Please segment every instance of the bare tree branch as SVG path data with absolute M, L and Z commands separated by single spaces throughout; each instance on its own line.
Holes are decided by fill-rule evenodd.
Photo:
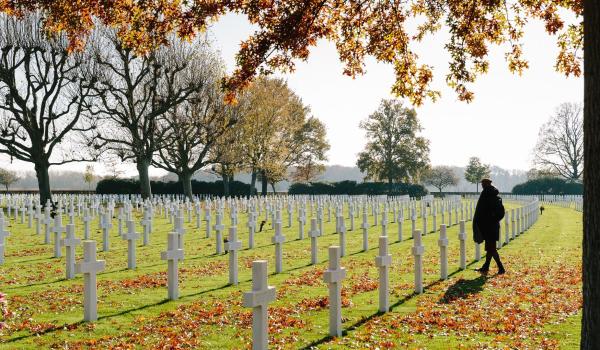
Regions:
M 549 121 L 540 128 L 537 144 L 534 151 L 534 165 L 545 170 L 553 170 L 565 179 L 576 180 L 580 180 L 583 172 L 583 134 L 582 105 L 577 103 L 562 103 L 556 110 L 555 114 L 551 117 Z

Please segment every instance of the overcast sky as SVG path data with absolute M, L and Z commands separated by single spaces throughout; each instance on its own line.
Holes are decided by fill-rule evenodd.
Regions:
M 583 100 L 583 79 L 566 78 L 553 70 L 556 51 L 555 39 L 544 33 L 541 23 L 533 23 L 527 26 L 524 50 L 531 67 L 520 77 L 509 73 L 504 58 L 504 48 L 492 47 L 489 73 L 478 80 L 472 88 L 476 92 L 475 101 L 469 104 L 458 101 L 454 92 L 445 86 L 444 79 L 447 69 L 448 56 L 442 48 L 447 37 L 442 33 L 418 45 L 418 52 L 424 63 L 434 66 L 434 87 L 442 91 L 442 98 L 435 103 L 429 101 L 417 109 L 418 116 L 424 129 L 422 134 L 430 140 L 430 158 L 433 165 L 453 165 L 464 166 L 472 155 L 480 157 L 484 162 L 510 169 L 528 169 L 531 164 L 531 152 L 536 142 L 539 127 L 548 119 L 557 105 L 563 102 Z M 365 142 L 363 133 L 357 125 L 376 109 L 382 98 L 392 98 L 390 91 L 394 78 L 392 67 L 371 60 L 367 62 L 366 75 L 353 79 L 342 75 L 342 68 L 333 44 L 323 41 L 311 50 L 311 56 L 307 62 L 298 62 L 295 73 L 284 75 L 291 87 L 311 109 L 313 114 L 325 123 L 331 148 L 328 163 L 353 166 Z M 231 70 L 235 64 L 235 56 L 239 43 L 251 33 L 252 29 L 243 17 L 238 15 L 227 15 L 210 29 L 210 35 Z M 29 165 L 13 163 L 12 167 L 16 169 L 34 169 Z M 86 165 L 68 165 L 59 169 L 81 169 Z M 2 157 L 0 161 L 3 166 L 8 166 L 8 158 Z M 135 175 L 135 167 L 130 167 L 128 173 Z M 152 175 L 159 175 L 161 171 L 153 171 Z

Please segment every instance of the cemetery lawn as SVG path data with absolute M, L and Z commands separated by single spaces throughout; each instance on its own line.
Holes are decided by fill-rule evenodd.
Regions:
M 291 349 L 404 348 L 450 349 L 459 348 L 578 349 L 579 345 L 581 301 L 581 261 L 582 215 L 572 209 L 546 205 L 546 210 L 534 226 L 499 251 L 508 271 L 506 275 L 496 275 L 496 266 L 493 262 L 491 272 L 486 278 L 472 270 L 482 263 L 473 261 L 474 245 L 469 238 L 467 246 L 468 267 L 464 272 L 459 270 L 458 224 L 449 228 L 449 279 L 439 281 L 439 232 L 424 235 L 424 294 L 413 295 L 413 262 L 409 219 L 403 223 L 403 242 L 397 242 L 397 223 L 391 223 L 387 228 L 393 262 L 390 270 L 391 312 L 378 314 L 378 276 L 374 261 L 378 251 L 377 239 L 382 227 L 369 228 L 369 251 L 362 252 L 361 218 L 355 219 L 355 229 L 347 233 L 347 256 L 341 260 L 349 275 L 343 282 L 343 338 L 328 338 L 327 286 L 322 281 L 327 264 L 327 246 L 339 244 L 333 217 L 329 223 L 325 214 L 324 236 L 319 238 L 319 265 L 310 266 L 309 218 L 304 240 L 299 240 L 296 215 L 291 229 L 287 227 L 287 212 L 282 212 L 285 237 L 283 274 L 269 274 L 269 284 L 276 287 L 278 299 L 269 305 L 270 347 Z M 110 251 L 101 253 L 102 241 L 96 218 L 91 225 L 93 238 L 98 242 L 98 259 L 106 259 L 106 270 L 98 275 L 98 322 L 82 323 L 82 275 L 65 281 L 65 258 L 52 258 L 52 245 L 43 245 L 43 233 L 38 236 L 25 225 L 11 220 L 6 246 L 6 261 L 0 268 L 0 292 L 7 295 L 9 314 L 0 333 L 0 349 L 157 348 L 188 348 L 211 349 L 249 348 L 251 343 L 251 310 L 242 306 L 242 293 L 251 289 L 251 264 L 253 260 L 267 259 L 270 273 L 274 272 L 274 245 L 270 243 L 273 232 L 269 223 L 256 236 L 256 247 L 249 251 L 245 214 L 240 213 L 238 231 L 243 246 L 239 261 L 240 285 L 228 286 L 228 255 L 214 255 L 215 237 L 205 238 L 204 222 L 201 230 L 195 229 L 194 218 L 186 227 L 184 242 L 185 260 L 180 263 L 180 300 L 168 302 L 166 283 L 167 262 L 160 260 L 160 252 L 166 250 L 167 234 L 172 226 L 166 219 L 156 217 L 150 245 L 145 247 L 138 241 L 136 270 L 127 270 L 127 242 L 118 237 L 115 220 L 111 234 Z M 81 238 L 83 230 L 80 218 L 75 233 Z M 467 222 L 467 236 L 471 238 L 471 224 Z M 82 250 L 79 246 L 76 259 L 82 259 Z M 507 209 L 517 204 L 507 202 Z M 137 216 L 138 232 L 142 230 Z M 229 226 L 229 214 L 224 225 Z M 416 228 L 423 227 L 419 219 Z

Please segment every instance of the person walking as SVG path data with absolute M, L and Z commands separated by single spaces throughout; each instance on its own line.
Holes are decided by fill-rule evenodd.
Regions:
M 505 212 L 502 200 L 499 196 L 499 191 L 492 184 L 490 179 L 485 178 L 481 180 L 482 187 L 482 191 L 477 203 L 473 220 L 473 224 L 474 238 L 477 243 L 485 242 L 486 260 L 482 267 L 475 270 L 485 274 L 489 271 L 491 261 L 493 258 L 498 267 L 498 274 L 503 274 L 506 272 L 499 255 L 496 244 L 499 239 L 500 221 L 504 217 Z

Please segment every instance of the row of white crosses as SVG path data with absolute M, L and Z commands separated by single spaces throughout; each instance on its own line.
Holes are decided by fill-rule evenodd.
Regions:
M 104 269 L 106 263 L 96 260 L 96 243 L 92 241 L 84 241 L 84 261 L 75 265 L 75 250 L 81 241 L 75 237 L 73 223 L 63 227 L 59 210 L 54 219 L 53 231 L 58 238 L 66 231 L 66 238 L 59 240 L 59 251 L 54 254 L 60 256 L 60 247 L 66 247 L 67 278 L 73 278 L 74 272 L 84 273 L 84 319 L 89 321 L 97 318 L 96 306 L 97 302 L 96 291 L 96 273 Z M 341 334 L 341 323 L 336 323 L 340 311 L 335 309 L 335 305 L 341 305 L 341 301 L 336 304 L 337 291 L 345 274 L 339 266 L 339 257 L 344 257 L 345 233 L 344 220 L 340 220 L 340 247 L 330 248 L 330 268 L 325 278 L 330 287 L 332 311 L 331 334 Z M 174 299 L 178 298 L 178 285 L 177 262 L 183 259 L 182 237 L 183 233 L 183 214 L 181 210 L 175 219 L 174 226 L 175 231 L 169 234 L 168 250 L 162 254 L 162 258 L 169 261 L 169 298 Z M 523 232 L 537 220 L 539 203 L 534 201 L 517 210 L 512 210 L 505 220 L 506 228 L 510 216 L 513 229 L 513 237 Z M 229 241 L 226 248 L 230 254 L 230 283 L 238 284 L 237 267 L 238 251 L 241 247 L 241 243 L 237 238 L 237 226 L 231 226 L 229 232 Z M 415 258 L 415 292 L 422 293 L 422 257 L 424 249 L 421 242 L 421 232 L 415 229 L 413 235 L 414 241 L 413 254 Z M 387 249 L 387 235 L 380 238 L 380 252 L 376 262 L 381 274 L 382 288 L 387 291 L 388 271 L 391 259 Z M 282 244 L 286 241 L 281 231 L 281 210 L 275 210 L 275 235 L 272 239 L 276 249 L 276 272 L 282 272 Z M 127 232 L 121 237 L 128 241 L 128 268 L 135 268 L 135 242 L 138 238 L 133 220 L 127 220 Z M 447 238 L 445 225 L 441 225 L 439 242 L 441 262 L 441 278 L 447 278 Z M 309 235 L 311 239 L 311 260 L 314 265 L 317 261 L 316 242 L 321 233 L 317 226 L 317 219 L 312 217 Z M 461 220 L 459 238 L 461 242 L 461 252 L 460 267 L 464 270 L 466 262 L 464 244 L 466 234 L 464 230 L 464 221 Z M 385 310 L 389 309 L 388 291 L 380 293 L 380 309 Z M 8 234 L 4 228 L 3 218 L 0 213 L 0 243 L 4 243 L 4 239 Z M 105 222 L 109 216 L 109 208 L 104 213 Z M 237 223 L 235 215 L 232 222 Z M 126 218 L 131 219 L 130 212 Z M 104 222 L 103 229 L 107 226 Z
M 390 200 L 378 197 L 334 197 L 325 199 L 318 197 L 310 200 L 310 208 L 315 207 L 312 202 L 316 202 L 317 217 L 320 233 L 323 234 L 323 203 L 336 206 L 336 230 L 340 235 L 340 247 L 345 254 L 345 238 L 344 205 L 348 205 L 348 212 L 351 219 L 351 230 L 353 227 L 354 215 L 358 216 L 362 204 L 364 249 L 368 249 L 367 231 L 369 226 L 366 213 L 368 206 L 372 210 L 376 225 L 380 208 L 383 206 L 381 222 L 383 233 L 387 230 L 389 212 L 393 212 L 392 221 L 398 222 L 398 239 L 402 241 L 402 223 L 405 218 L 404 212 L 410 212 L 414 232 L 417 213 L 421 215 L 423 223 L 423 234 L 427 233 L 428 222 L 426 208 L 430 209 L 433 216 L 433 227 L 437 227 L 436 214 L 439 206 L 444 223 L 444 211 L 448 212 L 448 226 L 452 226 L 451 209 L 461 207 L 461 220 L 463 217 L 462 204 L 459 197 L 438 201 L 426 197 L 421 200 L 421 211 L 417 211 L 417 201 L 405 198 L 398 199 L 394 197 Z M 214 205 L 218 222 L 214 226 L 216 233 L 216 254 L 223 254 L 222 238 L 225 227 L 222 219 L 224 215 L 223 209 L 226 205 L 230 208 L 231 220 L 237 221 L 237 208 L 248 211 L 249 247 L 253 247 L 256 221 L 262 207 L 274 217 L 282 206 L 283 199 L 271 201 L 259 199 L 243 200 L 227 200 L 215 199 Z M 89 239 L 89 223 L 92 219 L 91 213 L 96 212 L 100 215 L 99 226 L 103 236 L 103 252 L 109 249 L 109 232 L 112 227 L 112 215 L 115 204 L 115 197 L 108 197 L 106 209 L 101 205 L 101 201 L 93 198 L 89 200 L 92 209 L 86 208 L 86 202 L 78 200 L 77 209 L 78 214 L 83 206 L 84 239 Z M 171 222 L 178 212 L 179 227 L 176 231 L 183 235 L 182 214 L 178 207 L 182 204 L 177 201 L 169 202 L 153 201 L 136 201 L 135 206 L 139 208 L 140 204 L 143 208 L 143 217 L 142 221 L 144 245 L 149 244 L 149 235 L 152 228 L 153 202 L 165 213 L 170 213 Z M 65 230 L 61 220 L 62 204 L 59 200 L 57 214 L 51 221 L 49 202 L 46 206 L 42 218 L 45 225 L 45 242 L 50 243 L 50 232 L 54 232 L 55 256 L 60 257 L 59 246 L 60 237 Z M 304 226 L 306 222 L 307 197 L 288 197 L 287 202 L 288 218 L 291 218 L 293 204 L 298 206 L 299 238 L 304 239 Z M 123 211 L 125 207 L 127 218 L 131 217 L 132 203 L 125 197 L 123 201 L 124 206 L 119 211 L 119 234 L 122 234 Z M 209 198 L 206 202 L 207 237 L 210 237 L 210 220 L 211 202 Z M 73 196 L 68 205 L 70 214 L 74 213 Z M 472 215 L 473 202 L 470 202 L 470 212 L 466 216 L 468 221 Z M 189 216 L 191 204 L 186 201 Z M 73 223 L 72 214 L 68 222 Z M 454 218 L 459 219 L 457 213 Z M 277 221 L 281 222 L 281 216 Z M 273 226 L 276 220 L 272 220 Z
M 267 324 L 268 316 L 267 307 L 269 302 L 275 300 L 275 288 L 267 284 L 267 262 L 262 260 L 253 262 L 252 268 L 253 284 L 252 291 L 244 293 L 243 305 L 253 309 L 253 349 L 268 349 L 268 329 Z M 329 268 L 324 272 L 323 279 L 327 283 L 329 291 L 329 335 L 338 337 L 342 336 L 342 305 L 341 294 L 342 282 L 346 276 L 346 270 L 341 265 L 342 249 L 338 246 L 331 246 L 329 250 Z M 388 237 L 382 234 L 379 238 L 379 254 L 375 259 L 375 265 L 379 271 L 379 312 L 388 312 L 390 307 L 389 302 L 389 269 L 393 258 L 389 253 Z M 416 229 L 413 233 L 414 245 L 412 249 L 415 261 L 414 269 L 414 291 L 418 294 L 423 293 L 423 263 L 422 258 L 424 251 L 421 238 L 422 232 Z M 447 228 L 445 224 L 441 224 L 438 244 L 440 251 L 440 279 L 444 280 L 448 278 L 448 245 Z M 520 208 L 525 214 L 525 223 L 522 230 L 528 229 L 538 219 L 539 202 L 536 200 Z M 461 249 L 460 269 L 466 269 L 465 248 L 463 244 L 465 235 L 465 221 L 461 219 L 460 224 L 459 238 L 461 242 Z M 316 228 L 316 222 L 313 218 L 310 225 Z
M 49 204 L 46 205 L 43 223 L 46 225 L 46 243 L 49 243 L 50 232 L 54 233 L 54 257 L 61 257 L 61 238 L 66 229 L 62 223 L 62 206 L 60 201 L 54 220 L 50 220 L 50 209 Z M 114 208 L 114 198 L 110 198 L 106 208 L 101 207 L 100 201 L 92 201 L 92 211 L 100 214 L 99 227 L 102 231 L 103 242 L 102 243 L 102 251 L 108 251 L 110 246 L 109 233 L 112 227 L 112 215 Z M 270 211 L 276 219 L 272 222 L 279 225 L 273 238 L 278 256 L 281 256 L 282 246 L 285 239 L 281 233 L 281 214 L 277 208 L 276 204 L 272 205 L 265 201 L 266 212 Z M 144 245 L 149 244 L 149 235 L 152 223 L 152 203 L 145 202 L 143 213 L 144 217 L 141 222 L 143 228 Z M 341 254 L 345 256 L 345 224 L 343 216 L 343 204 L 338 204 L 336 211 L 337 230 L 340 235 Z M 216 218 L 217 222 L 214 227 L 216 234 L 216 254 L 223 254 L 222 241 L 222 233 L 225 227 L 222 222 L 223 211 L 217 211 Z M 184 231 L 182 214 L 177 209 L 177 203 L 172 203 L 169 211 L 171 219 L 176 212 L 180 214 L 177 218 L 175 225 L 175 230 L 179 235 L 180 247 Z M 119 211 L 119 234 L 122 235 L 122 224 L 124 218 L 131 218 L 131 204 L 126 199 L 123 206 L 127 212 L 126 217 L 121 207 Z M 92 219 L 89 209 L 84 206 L 83 212 L 84 232 L 84 239 L 89 239 L 89 223 Z M 299 205 L 299 238 L 303 239 L 304 224 L 306 220 L 304 206 Z M 254 211 L 249 212 L 249 233 L 252 237 L 256 226 L 255 220 L 257 205 L 253 204 Z M 210 236 L 210 203 L 207 202 L 206 218 L 207 222 L 207 236 Z M 384 206 L 382 222 L 384 233 L 387 225 L 387 202 Z M 72 199 L 69 206 L 69 222 L 73 224 L 74 207 Z M 236 222 L 236 204 L 233 204 L 231 212 L 231 220 Z M 379 201 L 371 206 L 377 220 Z M 216 210 L 222 210 L 224 203 L 216 201 Z M 288 213 L 291 218 L 292 201 L 288 201 Z M 319 227 L 323 228 L 322 215 L 318 215 Z M 281 259 L 277 259 L 277 271 L 281 269 Z M 315 241 L 318 236 L 313 229 L 312 240 Z M 253 236 L 249 241 L 249 245 L 253 247 Z M 363 222 L 363 228 L 366 232 L 367 225 Z M 318 205 L 318 210 L 322 213 L 322 206 Z M 363 215 L 367 205 L 363 204 Z M 78 211 L 80 213 L 82 205 L 78 205 Z M 350 202 L 349 206 L 353 207 L 355 202 Z M 402 213 L 402 202 L 399 209 Z M 129 228 L 128 234 L 133 234 Z M 366 238 L 364 246 L 368 245 Z M 321 228 L 318 235 L 322 234 Z M 134 249 L 129 249 L 134 254 Z M 397 206 L 393 205 L 394 211 Z M 401 237 L 401 226 L 399 232 Z

